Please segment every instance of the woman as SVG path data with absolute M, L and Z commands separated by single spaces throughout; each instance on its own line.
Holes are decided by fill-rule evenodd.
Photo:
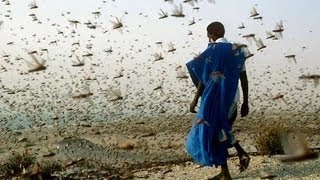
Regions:
M 189 133 L 187 140 L 187 150 L 194 160 L 200 164 L 206 166 L 221 166 L 221 173 L 213 178 L 217 179 L 231 179 L 227 164 L 227 159 L 228 153 L 227 148 L 232 147 L 235 142 L 231 132 L 232 128 L 232 123 L 229 122 L 228 114 L 233 104 L 237 90 L 240 73 L 245 61 L 245 56 L 241 49 L 236 47 L 233 44 L 225 42 L 227 43 L 210 43 L 205 51 L 198 57 L 186 64 L 194 84 L 199 86 L 198 87 L 197 97 L 201 94 L 201 102 L 197 116 L 197 121 Z M 218 22 L 213 22 L 207 28 L 209 40 L 215 41 L 224 36 L 224 28 L 222 24 Z M 195 111 L 191 107 L 191 111 Z

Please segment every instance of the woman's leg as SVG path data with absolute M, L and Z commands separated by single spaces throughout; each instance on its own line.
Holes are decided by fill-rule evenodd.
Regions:
M 242 172 L 247 169 L 248 166 L 250 161 L 250 157 L 249 156 L 241 146 L 238 141 L 237 142 L 233 144 L 233 146 L 236 150 L 239 158 L 240 164 L 240 169 L 239 167 L 240 172 Z M 234 121 L 236 120 L 237 114 L 237 109 L 236 109 L 229 120 L 232 126 L 233 126 Z

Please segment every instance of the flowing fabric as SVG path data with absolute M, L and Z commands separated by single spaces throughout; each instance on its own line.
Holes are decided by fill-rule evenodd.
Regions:
M 208 45 L 208 48 L 198 57 L 185 64 L 196 87 L 200 81 L 205 87 L 201 100 L 199 110 L 197 114 L 197 119 L 200 119 L 202 123 L 195 123 L 192 127 L 187 137 L 186 148 L 191 157 L 198 163 L 205 166 L 221 165 L 226 163 L 228 154 L 227 148 L 231 146 L 232 136 L 231 130 L 232 130 L 231 124 L 228 121 L 228 112 L 233 102 L 237 89 L 241 68 L 245 61 L 245 57 L 241 50 L 242 49 L 233 49 L 233 44 L 229 43 L 214 43 Z

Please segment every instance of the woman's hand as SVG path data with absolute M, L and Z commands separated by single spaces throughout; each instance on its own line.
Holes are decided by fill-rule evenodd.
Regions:
M 197 101 L 192 101 L 190 104 L 190 108 L 189 109 L 191 113 L 197 113 L 195 110 L 195 109 L 197 105 Z
M 248 102 L 244 102 L 241 107 L 241 117 L 244 117 L 248 115 L 249 111 L 249 107 Z

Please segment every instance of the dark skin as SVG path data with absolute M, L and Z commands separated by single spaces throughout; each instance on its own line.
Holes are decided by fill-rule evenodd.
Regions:
M 246 71 L 244 71 L 240 73 L 240 78 L 241 86 L 243 94 L 243 103 L 241 107 L 241 117 L 246 117 L 244 116 L 248 115 L 249 111 L 248 100 L 248 82 L 247 75 Z
M 246 71 L 242 71 L 240 74 L 241 88 L 242 88 L 243 96 L 243 103 L 241 107 L 241 117 L 245 117 L 249 112 L 248 99 L 248 82 L 247 75 Z M 200 82 L 199 82 L 196 93 L 193 100 L 190 105 L 190 112 L 195 113 L 196 113 L 195 108 L 197 106 L 199 98 L 200 98 L 204 90 L 205 86 Z M 209 42 L 215 42 L 215 41 L 224 36 L 219 36 L 214 33 L 212 33 L 208 32 L 207 35 L 209 39 Z M 219 31 L 219 29 L 215 29 L 215 31 Z M 220 32 L 216 33 L 219 34 L 223 34 Z
M 248 99 L 248 82 L 247 75 L 246 71 L 241 71 L 240 76 L 241 86 L 243 94 L 243 103 L 241 107 L 241 117 L 243 117 L 247 116 L 249 112 Z M 190 112 L 195 113 L 196 113 L 195 108 L 197 106 L 199 98 L 200 98 L 205 88 L 205 87 L 200 81 L 199 83 L 194 98 L 190 105 Z M 240 162 L 240 171 L 244 171 L 247 167 L 242 166 L 244 160 L 250 160 L 249 156 L 247 154 L 242 148 L 238 142 L 237 141 L 234 145 L 238 153 L 239 158 Z M 212 179 L 223 179 L 230 180 L 232 179 L 230 173 L 228 169 L 228 164 L 223 164 L 225 165 L 221 165 L 221 173 L 216 176 Z M 213 29 L 214 32 L 208 32 L 207 35 L 209 39 L 209 42 L 214 42 L 218 39 L 222 37 L 224 37 L 220 34 L 224 34 L 224 30 L 218 28 Z M 196 121 L 201 123 L 201 120 Z
M 199 98 L 200 98 L 204 90 L 204 86 L 199 80 L 199 83 L 197 87 L 197 91 L 196 92 L 193 100 L 190 105 L 190 112 L 194 113 L 198 113 L 195 111 L 195 107 L 197 106 Z
M 247 75 L 246 71 L 242 71 L 240 74 L 241 88 L 242 88 L 243 96 L 243 103 L 241 107 L 241 117 L 245 117 L 249 112 L 248 99 L 248 82 Z M 195 94 L 194 98 L 190 105 L 190 112 L 194 113 L 198 113 L 195 110 L 196 105 L 197 106 L 199 98 L 200 98 L 204 90 L 205 86 L 200 82 L 199 82 L 196 93 Z

